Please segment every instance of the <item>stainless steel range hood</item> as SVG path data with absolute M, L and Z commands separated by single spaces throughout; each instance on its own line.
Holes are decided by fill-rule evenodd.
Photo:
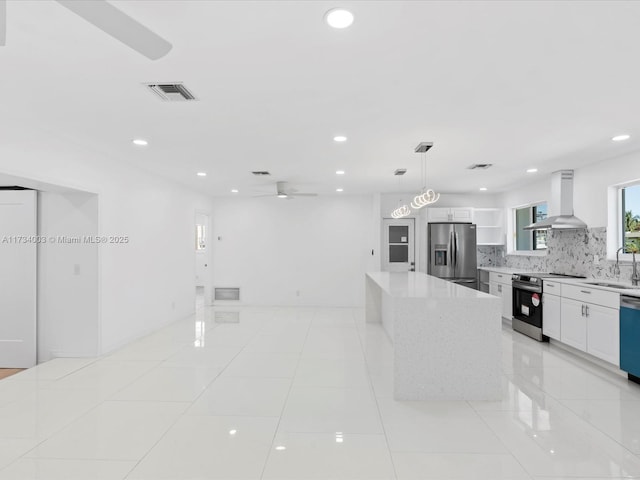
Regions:
M 560 229 L 568 230 L 587 229 L 586 223 L 573 215 L 573 178 L 574 174 L 573 170 L 561 170 L 552 173 L 551 196 L 549 203 L 549 210 L 550 216 L 539 222 L 524 227 L 525 230 L 537 230 Z

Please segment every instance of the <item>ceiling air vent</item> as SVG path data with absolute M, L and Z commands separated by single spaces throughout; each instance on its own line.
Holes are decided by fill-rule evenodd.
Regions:
M 154 83 L 145 84 L 147 88 L 158 96 L 164 101 L 191 101 L 196 100 L 195 96 L 181 83 L 166 83 L 162 84 Z
M 266 171 L 252 171 L 252 174 L 258 176 L 269 176 L 270 174 L 270 172 Z
M 485 169 L 485 170 L 491 167 L 493 165 L 491 164 L 473 164 L 466 168 L 471 170 L 478 169 Z
M 395 176 L 400 176 L 404 175 L 407 171 L 407 169 L 403 168 L 399 168 L 395 170 L 394 173 Z

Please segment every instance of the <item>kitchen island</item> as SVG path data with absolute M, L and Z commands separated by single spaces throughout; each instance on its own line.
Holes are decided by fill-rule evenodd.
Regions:
M 389 272 L 372 272 L 366 274 L 366 323 L 381 323 L 393 343 L 394 351 L 394 399 L 399 400 L 432 400 L 436 399 L 479 400 L 496 400 L 500 398 L 501 379 L 501 302 L 497 297 L 418 272 L 393 273 Z

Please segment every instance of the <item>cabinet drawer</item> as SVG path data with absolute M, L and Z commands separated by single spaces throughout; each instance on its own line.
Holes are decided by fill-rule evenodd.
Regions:
M 543 280 L 543 290 L 545 294 L 560 295 L 561 295 L 561 286 L 560 282 Z
M 511 275 L 509 274 L 493 272 L 490 272 L 490 276 L 489 278 L 490 282 L 494 282 L 511 285 Z
M 562 287 L 562 297 L 599 305 L 612 308 L 619 308 L 620 298 L 619 293 L 595 289 L 590 287 L 564 284 Z

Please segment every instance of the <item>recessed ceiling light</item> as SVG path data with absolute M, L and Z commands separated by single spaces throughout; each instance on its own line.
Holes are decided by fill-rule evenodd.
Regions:
M 482 191 L 486 191 L 488 190 L 487 187 L 480 187 L 479 190 Z
M 336 136 L 332 139 L 337 142 L 345 142 L 347 139 L 347 137 L 345 136 Z
M 286 447 L 281 445 L 275 447 L 276 450 L 281 451 L 286 450 Z
M 343 188 L 338 188 L 337 187 L 336 192 L 343 192 Z
M 611 140 L 616 142 L 621 141 L 628 140 L 630 137 L 630 135 L 626 134 L 620 134 L 622 135 L 613 136 Z
M 205 172 L 199 172 L 198 171 L 197 176 L 202 177 L 208 176 L 207 175 L 207 173 Z
M 341 29 L 349 27 L 353 23 L 354 19 L 354 15 L 350 11 L 340 8 L 336 8 L 328 11 L 325 15 L 325 19 L 328 24 L 332 27 L 337 29 Z
M 338 175 L 344 175 L 345 173 L 345 171 L 343 170 L 337 170 L 336 173 Z
M 146 146 L 148 145 L 148 141 L 143 139 L 135 139 L 131 142 L 134 144 L 138 146 Z
M 240 191 L 237 189 L 233 189 L 232 188 L 231 193 L 237 193 Z
M 526 170 L 527 173 L 535 173 L 539 170 L 536 168 L 531 168 Z
M 233 429 L 229 431 L 229 435 L 235 435 L 237 432 L 237 430 L 235 429 Z
M 276 196 L 279 198 L 288 198 L 288 195 L 283 193 L 279 194 Z

